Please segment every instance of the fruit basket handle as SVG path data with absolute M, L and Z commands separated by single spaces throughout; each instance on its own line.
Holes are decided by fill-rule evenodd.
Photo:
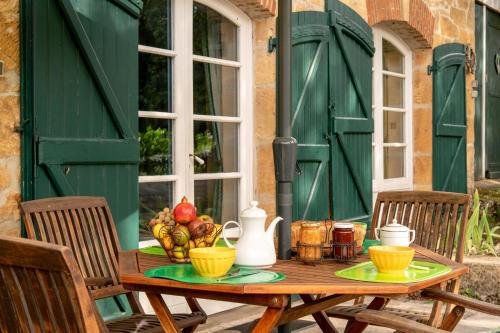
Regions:
M 223 238 L 225 242 L 228 247 L 232 248 L 234 247 L 227 239 L 225 232 L 225 228 L 230 224 L 235 224 L 238 226 L 239 230 L 239 237 L 241 237 L 242 233 L 242 229 L 240 224 L 238 222 L 234 221 L 228 221 L 223 225 L 222 234 Z

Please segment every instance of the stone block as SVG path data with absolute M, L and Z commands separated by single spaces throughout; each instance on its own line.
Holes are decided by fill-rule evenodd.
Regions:
M 416 155 L 418 156 L 414 156 L 413 165 L 414 172 L 413 177 L 415 186 L 420 186 L 420 188 L 424 187 L 430 189 L 432 188 L 432 156 L 420 156 Z
M 8 169 L 4 166 L 0 166 L 0 192 L 6 189 L 6 188 L 10 186 L 12 180 Z
M 20 236 L 20 214 L 18 205 L 20 201 L 20 193 L 10 193 L 7 197 L 3 205 L 0 205 L 0 234 L 4 235 L 13 236 Z
M 14 132 L 14 128 L 19 122 L 20 113 L 19 98 L 18 96 L 0 96 L 0 136 L 2 139 L 2 143 L 0 146 L 0 157 L 6 157 L 19 155 L 20 151 L 20 137 L 18 133 Z
M 254 120 L 255 137 L 258 141 L 267 140 L 273 140 L 275 136 L 276 122 L 276 92 L 274 88 L 268 87 L 257 87 L 255 97 Z
M 257 182 L 256 191 L 260 196 L 266 196 L 269 198 L 273 198 L 274 203 L 275 187 L 275 182 L 274 165 L 272 147 L 272 139 L 271 141 L 258 145 L 256 153 L 257 153 L 256 164 L 255 168 L 258 170 Z
M 427 110 L 414 110 L 413 115 L 413 148 L 414 152 L 423 153 L 432 153 L 432 110 L 431 109 Z
M 267 50 L 267 43 L 264 45 L 259 45 L 262 47 L 254 47 L 254 62 L 255 66 L 254 71 L 254 81 L 256 86 L 263 85 L 269 85 L 274 86 L 276 79 L 276 53 L 268 53 Z
M 439 25 L 439 32 L 444 39 L 448 38 L 450 40 L 459 40 L 459 29 L 456 23 L 448 16 L 444 15 L 440 15 L 438 18 Z
M 276 36 L 276 20 L 273 18 L 268 18 L 270 19 L 266 19 L 255 21 L 254 24 L 254 41 L 257 42 L 265 42 L 266 46 L 268 41 L 269 37 L 273 37 Z

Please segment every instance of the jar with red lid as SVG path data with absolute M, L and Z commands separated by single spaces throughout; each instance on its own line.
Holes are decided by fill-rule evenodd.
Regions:
M 354 224 L 350 223 L 339 222 L 334 224 L 332 235 L 333 245 L 333 253 L 336 258 L 344 260 L 348 260 L 354 257 L 354 251 L 355 247 L 354 240 Z

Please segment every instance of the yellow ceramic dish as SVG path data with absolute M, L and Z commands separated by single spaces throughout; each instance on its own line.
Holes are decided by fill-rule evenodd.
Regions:
M 379 272 L 383 273 L 400 274 L 410 265 L 414 256 L 415 251 L 413 248 L 400 246 L 372 246 L 368 248 L 370 257 L 373 263 Z
M 236 249 L 232 248 L 214 247 L 210 247 L 206 248 L 197 248 L 189 250 L 189 255 L 193 266 L 199 275 L 207 277 L 219 277 L 225 275 L 233 265 L 236 257 Z

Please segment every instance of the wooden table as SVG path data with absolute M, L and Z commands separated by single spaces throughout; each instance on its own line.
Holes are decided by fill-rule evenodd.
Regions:
M 274 327 L 311 314 L 323 332 L 338 332 L 323 311 L 333 306 L 363 295 L 371 295 L 375 297 L 368 307 L 377 311 L 385 306 L 387 297 L 395 297 L 415 292 L 431 286 L 437 285 L 460 276 L 468 271 L 465 265 L 457 263 L 421 247 L 416 246 L 415 260 L 435 262 L 450 266 L 453 270 L 448 273 L 422 282 L 406 284 L 374 283 L 349 280 L 334 276 L 334 272 L 352 265 L 369 260 L 368 255 L 360 255 L 352 264 L 342 264 L 328 260 L 318 266 L 308 266 L 294 260 L 278 261 L 271 270 L 285 274 L 286 278 L 280 282 L 270 283 L 239 285 L 211 284 L 189 284 L 165 279 L 144 277 L 143 272 L 153 267 L 172 265 L 167 257 L 143 254 L 137 251 L 124 252 L 120 254 L 120 279 L 126 289 L 145 292 L 166 332 L 180 332 L 160 294 L 166 294 L 258 305 L 268 307 L 251 332 L 270 332 Z M 292 294 L 299 294 L 305 303 L 291 308 L 288 302 Z M 367 325 L 360 323 L 357 325 L 349 325 L 349 332 L 361 332 Z

